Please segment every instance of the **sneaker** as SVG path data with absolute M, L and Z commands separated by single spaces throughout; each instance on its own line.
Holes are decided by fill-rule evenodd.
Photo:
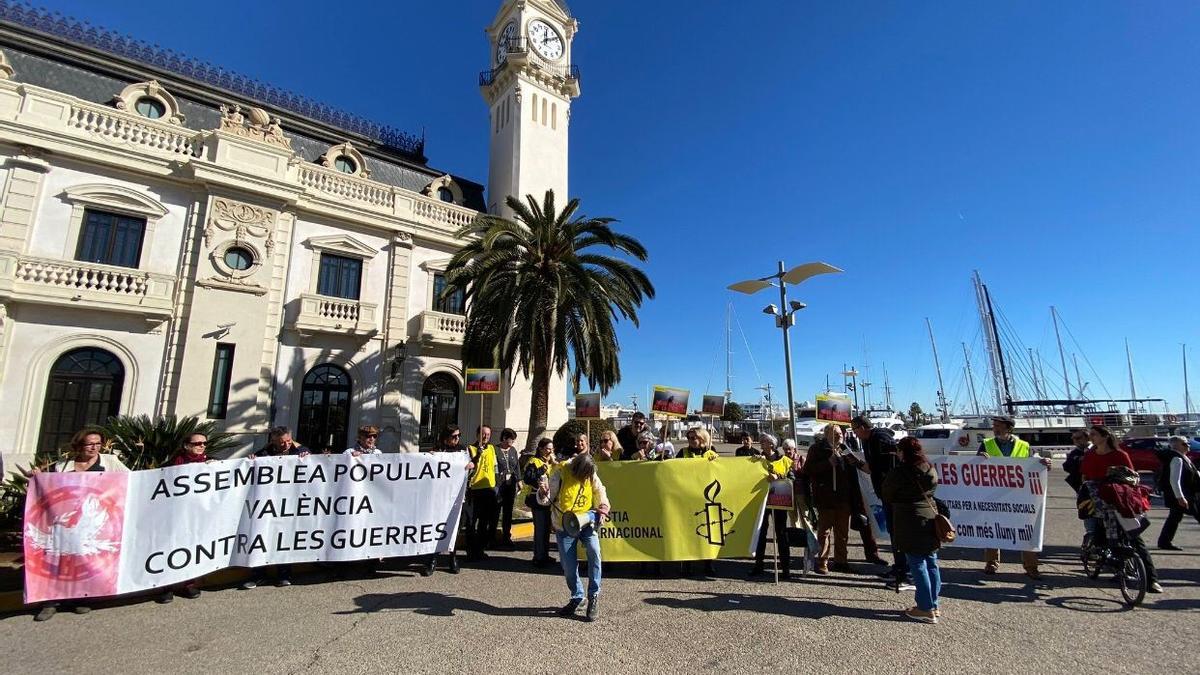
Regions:
M 421 566 L 420 571 L 420 575 L 423 577 L 428 577 L 433 575 L 435 570 L 435 564 L 432 562 Z
M 934 612 L 921 610 L 916 607 L 903 611 L 904 616 L 912 620 L 923 623 L 932 624 L 938 623 L 938 619 Z
M 240 584 L 239 587 L 242 590 L 248 590 L 255 589 L 258 584 L 258 580 L 253 578 L 245 581 Z
M 285 578 L 281 577 L 275 581 L 275 587 L 291 587 L 292 583 L 289 578 Z
M 999 564 L 995 562 L 989 562 L 985 564 L 984 573 L 988 575 L 993 575 L 998 572 Z
M 1157 547 L 1161 550 L 1172 551 L 1181 551 L 1184 550 L 1180 547 L 1171 543 L 1159 543 Z
M 902 570 L 893 564 L 887 569 L 883 571 L 878 573 L 878 576 L 884 578 L 895 578 Z M 883 564 L 887 564 L 885 560 Z M 903 573 L 907 574 L 907 570 Z
M 1164 591 L 1163 587 L 1157 582 L 1152 582 L 1148 587 L 1148 591 L 1151 593 L 1163 593 Z
M 585 616 L 585 621 L 592 622 L 598 618 L 598 596 L 591 596 L 588 601 Z
M 51 619 L 57 612 L 57 606 L 53 604 L 49 604 L 42 606 L 34 618 L 34 621 L 39 622 L 45 621 Z
M 898 582 L 894 580 L 885 585 L 886 588 L 890 590 L 894 590 L 898 593 L 900 592 L 915 591 L 916 589 L 915 585 L 908 581 L 902 581 Z
M 583 603 L 583 599 L 575 599 L 573 598 L 564 606 L 558 611 L 559 616 L 567 617 L 574 616 L 579 607 Z
M 866 562 L 874 565 L 883 566 L 890 566 L 890 564 L 883 558 L 877 555 L 872 557 L 867 557 Z
M 188 599 L 196 599 L 201 596 L 202 592 L 198 587 L 193 585 L 185 587 L 183 591 L 183 596 Z
M 174 598 L 174 594 L 172 590 L 167 590 L 158 596 L 155 601 L 159 604 L 168 604 L 172 602 Z

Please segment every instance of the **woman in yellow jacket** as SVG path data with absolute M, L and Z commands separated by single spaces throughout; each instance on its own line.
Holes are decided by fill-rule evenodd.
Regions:
M 552 438 L 544 437 L 538 441 L 535 453 L 527 458 L 522 468 L 523 493 L 526 494 L 525 503 L 531 510 L 534 528 L 533 543 L 533 567 L 542 568 L 553 562 L 549 553 L 551 525 L 551 507 L 538 502 L 535 493 L 541 486 L 548 485 L 549 479 L 558 469 L 559 465 L 556 456 Z
M 783 574 L 782 579 L 791 580 L 790 565 L 790 547 L 787 535 L 787 510 L 779 509 L 768 509 L 764 511 L 757 545 L 754 565 L 749 576 L 757 576 L 763 574 L 767 534 L 771 519 L 774 521 L 774 534 L 777 549 L 780 553 Z M 794 460 L 789 456 L 776 450 L 777 440 L 773 435 L 765 434 L 760 437 L 760 443 L 763 453 L 760 460 L 767 472 L 768 482 L 794 478 Z
M 585 450 L 569 460 L 538 489 L 537 498 L 539 504 L 551 507 L 556 529 L 561 564 L 571 596 L 570 601 L 558 612 L 562 616 L 574 616 L 584 598 L 584 590 L 579 578 L 577 543 L 582 543 L 587 550 L 588 562 L 588 578 L 586 621 L 594 621 L 598 615 L 598 597 L 601 585 L 601 552 L 597 530 L 606 518 L 610 508 L 605 488 L 596 472 L 595 460 Z M 563 519 L 572 514 L 584 524 L 577 534 L 568 534 Z M 589 512 L 592 522 L 586 522 Z

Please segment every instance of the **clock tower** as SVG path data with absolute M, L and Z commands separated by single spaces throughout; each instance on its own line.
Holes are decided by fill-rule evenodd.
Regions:
M 571 62 L 571 45 L 579 26 L 564 0 L 506 0 L 486 32 L 489 39 L 489 69 L 480 74 L 480 91 L 489 108 L 490 161 L 487 191 L 488 212 L 509 217 L 513 215 L 504 203 L 510 195 L 522 200 L 532 194 L 540 203 L 548 189 L 554 190 L 557 209 L 568 202 L 568 134 L 571 100 L 580 95 L 579 71 Z M 531 399 L 531 383 L 516 372 L 506 374 L 502 409 L 496 406 L 485 416 L 491 425 L 512 427 L 526 444 L 536 439 L 527 439 Z M 553 373 L 550 379 L 547 427 L 550 434 L 567 421 L 565 378 Z
M 490 110 L 490 160 L 488 184 L 488 209 L 491 213 L 509 215 L 504 203 L 509 194 L 522 199 L 532 193 L 540 202 L 547 189 L 553 189 L 560 208 L 568 199 L 568 133 L 571 100 L 580 94 L 578 69 L 571 64 L 571 44 L 579 26 L 563 0 L 506 0 L 487 32 L 490 42 L 489 69 L 480 76 L 481 92 Z

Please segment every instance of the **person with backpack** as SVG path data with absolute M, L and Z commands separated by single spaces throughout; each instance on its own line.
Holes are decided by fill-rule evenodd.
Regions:
M 1158 538 L 1158 548 L 1163 550 L 1178 551 L 1183 550 L 1172 542 L 1185 514 L 1190 514 L 1200 522 L 1200 508 L 1196 503 L 1197 490 L 1200 486 L 1200 478 L 1196 468 L 1188 456 L 1189 446 L 1188 439 L 1182 436 L 1174 436 L 1169 439 L 1170 451 L 1164 459 L 1159 473 L 1156 477 L 1156 482 L 1162 492 L 1164 503 L 1170 510 Z

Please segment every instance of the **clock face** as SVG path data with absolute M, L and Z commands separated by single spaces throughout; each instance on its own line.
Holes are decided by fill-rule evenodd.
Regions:
M 535 19 L 529 23 L 528 29 L 531 43 L 535 50 L 543 57 L 550 60 L 557 60 L 563 56 L 565 49 L 564 41 L 557 31 L 544 21 L 540 19 Z
M 516 22 L 510 22 L 504 28 L 499 35 L 497 40 L 495 57 L 496 65 L 500 65 L 506 61 L 510 47 L 517 47 L 511 42 L 516 39 L 518 30 Z

